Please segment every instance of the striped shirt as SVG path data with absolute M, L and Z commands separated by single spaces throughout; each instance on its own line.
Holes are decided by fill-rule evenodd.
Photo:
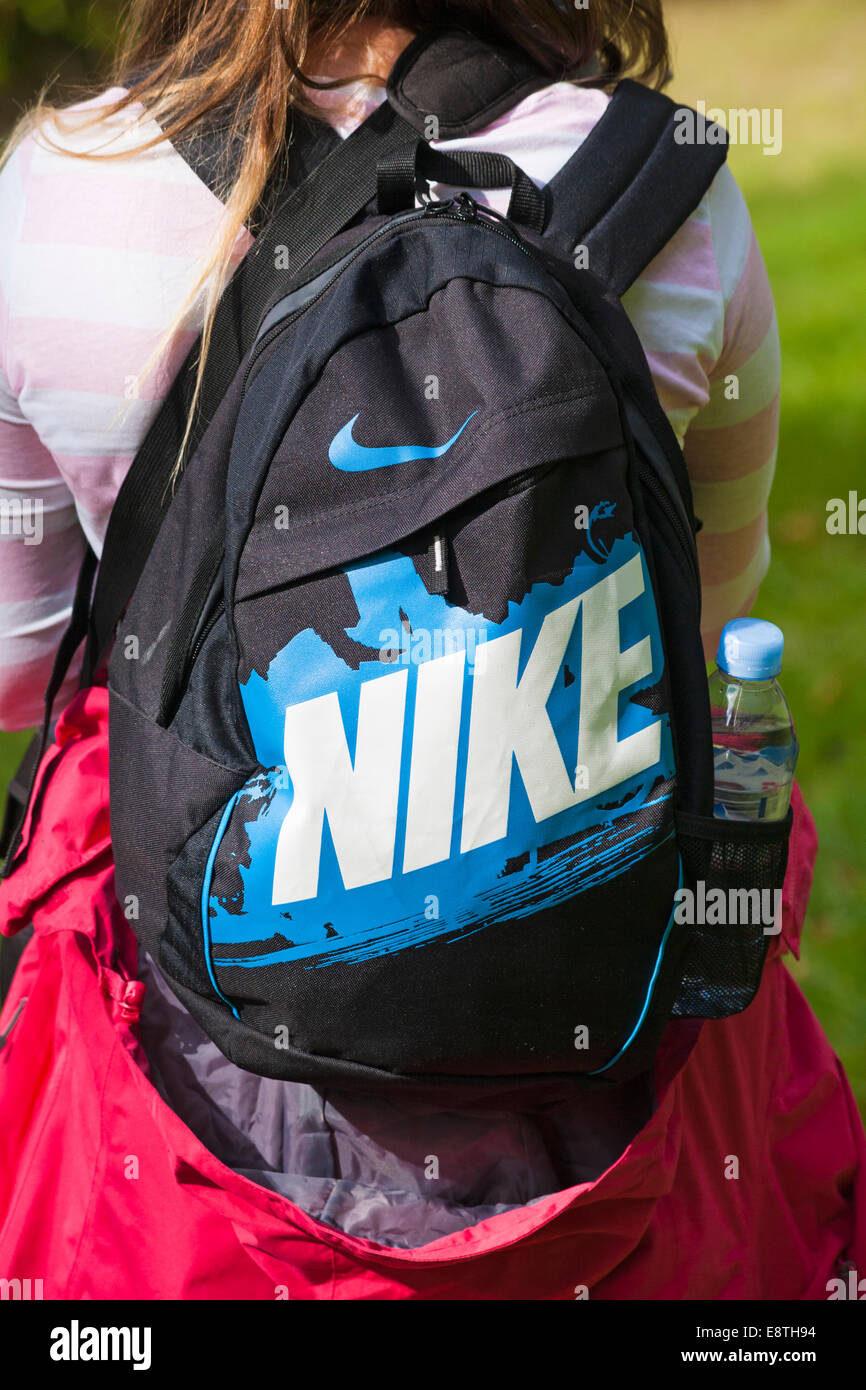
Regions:
M 77 572 L 88 540 L 99 555 L 116 492 L 175 374 L 202 325 L 204 290 L 143 384 L 137 380 L 199 276 L 204 257 L 220 226 L 224 207 L 167 142 L 129 158 L 100 162 L 55 153 L 37 133 L 21 141 L 0 174 L 0 729 L 22 729 L 40 721 L 44 687 L 70 610 Z M 771 291 L 745 203 L 729 170 L 723 167 L 699 207 L 626 295 L 623 302 L 643 344 L 663 408 L 682 444 L 703 529 L 698 539 L 703 591 L 705 648 L 711 656 L 725 621 L 749 611 L 769 563 L 766 514 L 777 446 L 780 373 L 778 333 Z M 542 187 L 575 152 L 606 108 L 606 94 L 560 82 L 536 93 L 470 139 L 436 142 L 442 149 L 496 150 L 513 158 Z M 134 148 L 157 129 L 138 107 L 83 129 L 80 118 L 122 94 L 115 88 L 65 112 L 49 135 L 66 150 L 116 152 Z M 318 97 L 331 124 L 344 136 L 385 97 L 381 86 L 360 83 Z M 509 194 L 495 191 L 478 199 L 504 213 Z M 56 713 L 76 690 L 74 669 L 54 707 Z M 252 242 L 242 230 L 232 256 L 236 265 Z

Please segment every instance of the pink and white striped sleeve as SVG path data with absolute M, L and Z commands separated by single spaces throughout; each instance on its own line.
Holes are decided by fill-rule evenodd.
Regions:
M 0 174 L 0 730 L 22 730 L 42 722 L 42 693 L 48 681 L 56 650 L 70 615 L 77 574 L 87 545 L 72 495 L 53 458 L 20 408 L 11 363 L 11 307 L 19 233 L 25 207 L 18 160 L 14 154 Z M 55 705 L 58 710 L 75 694 L 77 667 L 69 675 Z
M 225 208 L 167 141 L 131 156 L 157 129 L 136 106 L 93 122 L 94 109 L 111 104 L 122 92 L 115 87 L 76 108 L 68 108 L 43 140 L 41 130 L 23 138 L 0 173 L 0 495 L 5 523 L 0 541 L 0 729 L 21 729 L 40 721 L 44 688 L 70 612 L 79 565 L 88 541 L 99 556 L 110 513 L 125 474 L 203 320 L 206 286 L 190 301 L 207 253 L 222 224 Z M 19 522 L 36 508 L 41 531 L 38 544 Z M 76 691 L 74 668 L 54 704 L 57 713 Z M 69 154 L 128 153 L 129 159 L 75 159 Z M 242 230 L 231 259 L 237 265 L 251 241 Z M 184 304 L 189 307 L 168 342 L 167 330 Z
M 732 177 L 717 178 L 708 198 L 713 249 L 724 308 L 723 338 L 720 352 L 708 371 L 709 399 L 691 420 L 683 446 L 694 492 L 695 508 L 704 525 L 698 539 L 703 592 L 703 634 L 707 658 L 714 657 L 721 629 L 729 619 L 749 613 L 768 568 L 770 556 L 767 511 L 777 456 L 781 366 L 778 324 L 766 269 L 743 198 Z
M 728 167 L 724 166 L 698 208 L 622 299 L 643 343 L 660 401 L 682 446 L 693 489 L 695 509 L 704 526 L 697 539 L 703 591 L 702 632 L 707 659 L 714 657 L 721 629 L 731 618 L 748 614 L 769 565 L 767 506 L 775 465 L 779 419 L 780 359 L 778 331 L 772 295 L 745 201 Z

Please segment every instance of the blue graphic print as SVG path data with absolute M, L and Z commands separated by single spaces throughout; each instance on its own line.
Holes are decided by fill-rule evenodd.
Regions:
M 210 863 L 224 855 L 242 890 L 229 900 L 210 894 L 210 871 L 203 886 L 208 918 L 203 927 L 221 965 L 253 967 L 295 960 L 316 968 L 414 948 L 531 915 L 620 874 L 653 850 L 671 832 L 663 803 L 670 799 L 674 767 L 669 715 L 652 713 L 653 699 L 635 699 L 662 681 L 663 657 L 655 604 L 643 554 L 634 536 L 615 541 L 604 564 L 580 554 L 571 573 L 560 583 L 537 582 L 499 625 L 428 593 L 410 558 L 394 553 L 346 569 L 361 619 L 347 634 L 368 649 L 388 649 L 388 659 L 362 661 L 355 671 L 312 630 L 302 631 L 272 660 L 265 679 L 255 672 L 240 690 L 259 759 L 268 770 L 241 790 L 221 828 L 226 843 L 214 846 Z M 617 740 L 659 725 L 659 760 L 638 775 L 536 822 L 517 762 L 512 764 L 506 835 L 494 842 L 460 853 L 474 665 L 485 642 L 520 631 L 520 678 L 532 653 L 546 616 L 584 593 L 638 556 L 643 575 L 643 592 L 619 611 L 619 640 L 622 653 L 647 638 L 652 659 L 649 674 L 619 693 Z M 322 832 L 317 897 L 283 904 L 272 902 L 277 841 L 294 796 L 284 764 L 286 709 L 337 692 L 349 755 L 355 758 L 361 685 L 393 675 L 396 669 L 408 672 L 396 836 L 391 877 L 347 890 L 326 816 Z M 424 662 L 441 654 L 466 652 L 450 856 L 438 863 L 402 872 L 418 671 Z M 577 769 L 583 654 L 581 604 L 546 708 L 565 767 Z

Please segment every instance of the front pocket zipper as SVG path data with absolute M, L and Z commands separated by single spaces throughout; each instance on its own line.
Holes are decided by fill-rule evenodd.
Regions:
M 495 221 L 507 222 L 489 209 L 480 207 L 467 195 L 461 195 L 465 203 L 456 198 L 429 204 L 425 208 L 407 213 L 378 228 L 333 267 L 334 273 L 310 300 L 275 323 L 255 342 L 245 374 L 243 390 L 245 394 L 255 363 L 261 354 L 271 343 L 317 303 L 352 264 L 376 242 L 390 235 L 399 235 L 407 224 L 416 224 L 425 220 L 471 225 L 511 242 L 534 263 L 541 264 L 530 247 L 519 238 L 497 225 Z M 675 531 L 693 584 L 700 590 L 699 569 L 693 531 L 678 492 L 675 497 L 651 459 L 659 446 L 645 426 L 640 426 L 640 413 L 626 406 L 626 411 L 640 467 L 641 481 L 663 511 Z
M 175 717 L 197 657 L 214 628 L 226 611 L 225 597 L 221 596 L 214 607 L 215 587 L 221 575 L 224 544 L 220 531 L 199 563 L 178 622 L 164 670 L 157 723 L 162 727 L 168 727 Z M 441 570 L 434 564 L 437 580 L 446 586 L 438 592 L 447 592 L 449 543 L 439 524 L 449 518 L 454 519 L 480 503 L 486 508 L 527 489 L 556 467 L 557 463 L 545 463 L 527 469 L 478 493 L 423 530 L 431 535 L 430 547 L 442 561 Z M 293 583 L 304 583 L 303 575 Z
M 161 727 L 168 727 L 175 715 L 192 665 L 203 643 L 224 607 L 224 600 L 217 592 L 220 584 L 224 557 L 224 527 L 220 519 L 212 540 L 199 562 L 175 627 L 174 637 L 164 667 L 157 724 Z M 207 622 L 207 615 L 216 600 L 217 608 L 211 620 Z
M 226 611 L 225 598 L 221 596 L 214 607 L 214 588 L 221 576 L 224 544 L 220 529 L 198 566 L 180 616 L 164 671 L 157 724 L 168 728 L 175 716 L 197 657 L 214 628 Z M 458 519 L 481 504 L 486 508 L 528 489 L 557 467 L 561 461 L 531 467 L 481 491 L 423 530 L 430 534 L 431 553 L 442 557 L 443 571 L 433 564 L 437 580 L 445 586 L 436 592 L 447 593 L 450 544 L 441 527 L 442 521 Z M 673 527 L 686 562 L 688 577 L 694 580 L 696 570 L 690 548 L 684 540 L 680 520 L 667 491 L 656 477 L 655 471 L 648 464 L 640 467 L 640 479 L 649 496 Z M 304 583 L 303 576 L 293 583 Z
M 224 599 L 207 622 L 206 615 L 212 602 L 212 591 L 222 566 L 224 543 L 219 524 L 213 541 L 200 562 L 180 616 L 162 682 L 158 723 L 167 728 L 176 714 L 194 662 L 214 626 L 225 611 Z M 485 217 L 486 210 L 467 197 L 465 206 L 456 199 L 409 212 L 378 228 L 332 268 L 335 272 L 309 301 L 272 325 L 254 344 L 245 372 L 243 389 L 245 394 L 254 366 L 264 350 L 317 303 L 350 266 L 376 242 L 390 235 L 399 235 L 406 225 L 432 220 L 472 225 L 512 242 L 531 260 L 538 261 L 527 245 L 494 222 L 495 213 Z M 633 445 L 638 461 L 641 483 L 674 529 L 692 583 L 699 589 L 698 566 L 694 538 L 688 527 L 688 520 L 650 458 L 655 448 L 648 448 L 633 434 Z M 489 497 L 489 503 L 529 485 L 554 463 L 526 470 L 477 494 L 477 498 Z M 447 585 L 447 569 L 438 577 Z M 469 504 L 462 503 L 455 511 L 457 514 Z
M 164 693 L 161 697 L 160 712 L 157 722 L 161 727 L 168 727 L 176 714 L 185 688 L 200 651 L 216 625 L 225 613 L 225 601 L 221 600 L 214 612 L 201 629 L 199 634 L 194 640 L 186 653 L 177 678 L 166 687 L 164 682 Z M 167 665 L 166 672 L 170 669 Z

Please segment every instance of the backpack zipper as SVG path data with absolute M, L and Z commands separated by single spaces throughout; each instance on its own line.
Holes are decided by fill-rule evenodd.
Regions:
M 462 192 L 457 196 L 439 201 L 428 201 L 425 206 L 393 219 L 366 238 L 338 265 L 334 275 L 313 298 L 272 326 L 254 346 L 244 377 L 243 391 L 245 395 L 253 367 L 259 356 L 273 340 L 317 303 L 358 257 L 377 241 L 400 231 L 406 224 L 432 218 L 453 223 L 472 223 L 508 241 L 537 264 L 541 265 L 531 248 L 515 233 L 511 223 L 492 209 L 480 206 L 468 193 Z M 637 448 L 640 478 L 671 522 L 677 536 L 690 573 L 699 587 L 700 583 L 694 536 L 667 484 L 662 481 L 643 449 Z
M 673 525 L 688 564 L 689 574 L 700 584 L 699 572 L 697 568 L 692 546 L 685 541 L 686 532 L 677 510 L 672 504 L 668 489 L 659 481 L 652 467 L 644 464 L 642 459 L 639 459 L 639 474 L 642 486 L 647 490 Z
M 225 601 L 223 597 L 218 603 L 213 613 L 191 645 L 187 645 L 178 674 L 167 691 L 161 695 L 160 707 L 156 722 L 161 727 L 169 727 L 178 711 L 185 687 L 201 650 L 220 618 L 224 616 L 226 609 Z M 207 601 L 207 593 L 203 599 L 202 614 Z M 164 669 L 168 670 L 171 656 Z
M 201 633 L 195 642 L 189 655 L 188 662 L 189 670 L 194 665 L 200 651 L 219 620 L 225 614 L 225 605 L 224 600 L 220 600 L 218 605 L 209 621 L 205 625 Z
M 543 463 L 526 469 L 477 493 L 416 533 L 411 533 L 402 539 L 407 540 L 414 534 L 430 533 L 431 539 L 428 549 L 432 567 L 432 593 L 447 596 L 449 580 L 450 543 L 440 526 L 445 517 L 455 518 L 482 500 L 490 505 L 526 490 L 531 484 L 556 467 L 557 463 Z M 176 666 L 177 674 L 162 694 L 157 722 L 162 727 L 168 727 L 178 711 L 185 687 L 200 652 L 216 625 L 226 612 L 225 597 L 220 598 L 207 622 L 200 626 L 212 589 L 212 583 L 200 585 L 196 608 L 198 619 L 190 639 L 180 634 L 185 648 L 181 660 Z M 292 583 L 303 582 L 302 577 L 285 585 L 275 585 L 271 592 L 292 587 Z M 173 651 L 167 658 L 165 670 L 171 670 L 173 663 Z M 187 598 L 187 608 L 193 596 L 191 588 Z
M 336 263 L 335 273 L 314 297 L 275 324 L 255 343 L 245 372 L 242 393 L 246 392 L 252 370 L 258 358 L 283 330 L 290 327 L 322 298 L 345 272 L 371 245 L 388 236 L 398 234 L 405 225 L 431 218 L 453 223 L 473 223 L 515 245 L 521 252 L 540 265 L 531 248 L 515 234 L 508 220 L 491 209 L 480 207 L 468 193 L 444 200 L 428 202 L 425 206 L 393 219 L 366 238 L 341 262 Z M 640 481 L 670 522 L 677 537 L 693 582 L 701 587 L 694 538 L 669 487 L 659 476 L 647 453 L 632 436 L 637 458 Z M 168 725 L 177 711 L 180 693 L 203 645 L 225 610 L 223 599 L 187 650 L 169 701 L 160 710 L 160 721 Z M 541 470 L 536 467 L 516 476 L 507 483 L 509 490 Z M 201 621 L 210 590 L 202 595 L 197 626 Z M 503 223 L 512 230 L 505 231 L 496 222 Z
M 653 465 L 653 454 L 662 447 L 637 409 L 626 404 L 625 408 L 629 434 L 637 456 L 638 470 L 641 485 L 655 501 L 673 527 L 686 561 L 689 575 L 700 592 L 700 577 L 694 533 L 691 528 L 685 506 L 678 490 L 674 494 L 663 480 L 658 469 Z
M 482 208 L 465 192 L 456 197 L 438 202 L 428 202 L 425 206 L 393 219 L 372 233 L 354 248 L 337 267 L 334 274 L 314 297 L 275 324 L 255 343 L 245 372 L 242 393 L 246 393 L 252 370 L 259 356 L 282 331 L 294 323 L 318 302 L 369 247 L 384 237 L 398 234 L 407 223 L 421 222 L 426 218 L 436 217 L 440 220 L 455 223 L 473 222 L 517 246 L 525 255 L 531 256 L 531 251 L 522 240 L 494 225 L 494 220 L 507 221 L 491 209 Z

